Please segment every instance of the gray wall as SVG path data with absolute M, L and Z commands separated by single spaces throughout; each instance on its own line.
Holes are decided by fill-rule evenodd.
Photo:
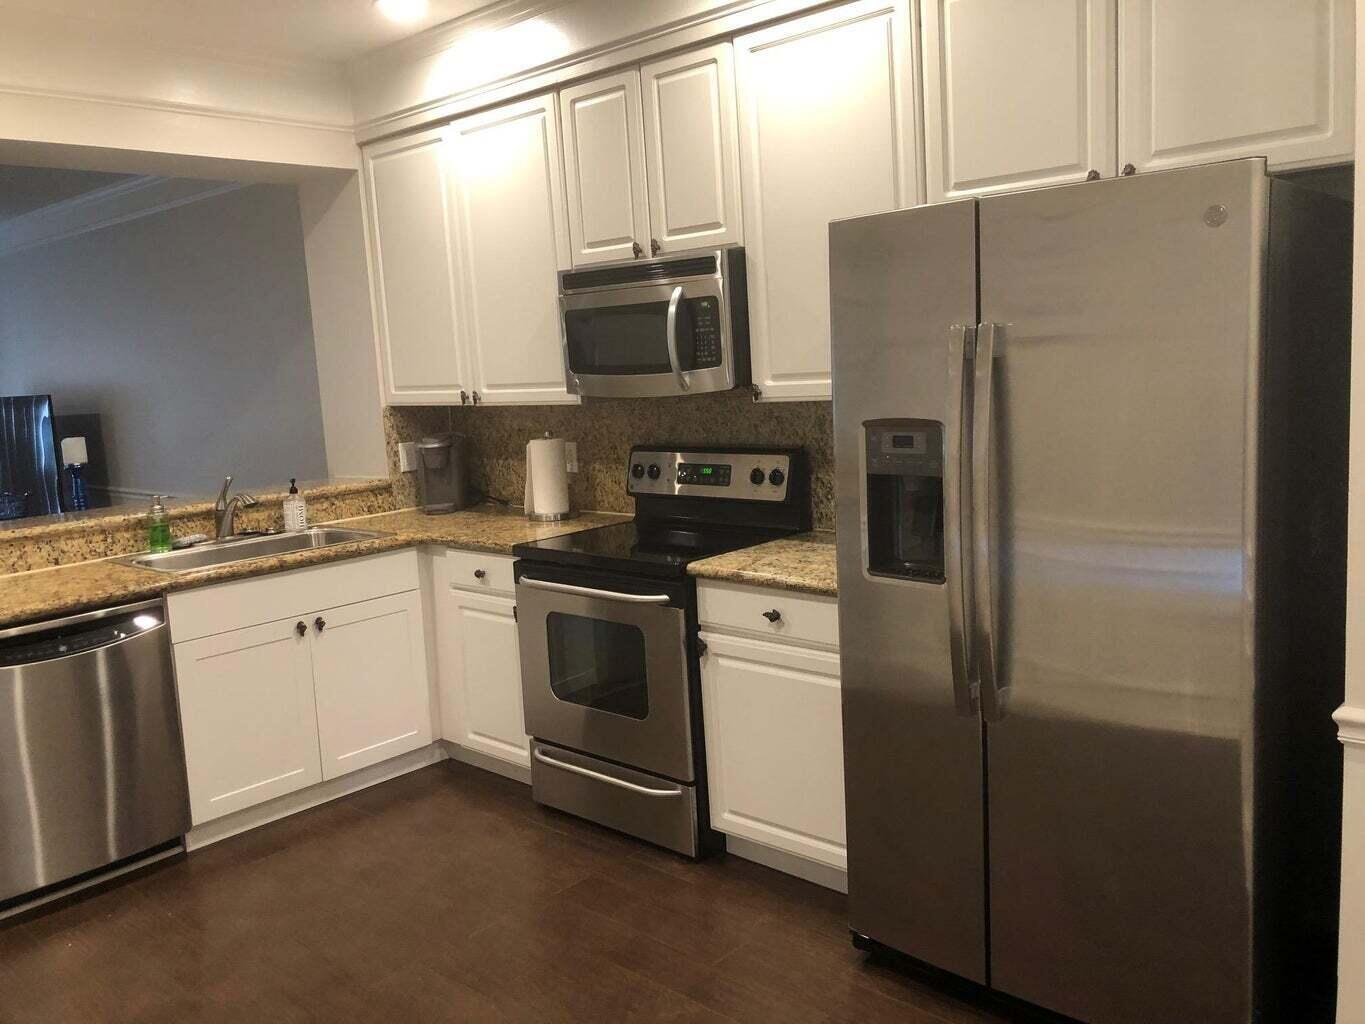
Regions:
M 211 493 L 229 471 L 245 487 L 327 476 L 327 469 L 299 207 L 293 186 L 258 185 L 0 258 L 0 393 L 52 393 L 56 414 L 98 413 L 106 451 L 110 488 L 186 495 Z

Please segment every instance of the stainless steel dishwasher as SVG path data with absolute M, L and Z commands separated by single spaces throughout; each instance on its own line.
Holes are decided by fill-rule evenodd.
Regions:
M 0 631 L 0 907 L 24 896 L 149 851 L 182 836 L 191 827 L 186 772 L 164 604 L 155 601 L 92 612 Z

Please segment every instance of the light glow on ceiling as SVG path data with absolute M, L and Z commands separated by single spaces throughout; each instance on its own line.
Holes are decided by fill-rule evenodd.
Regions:
M 387 19 L 400 24 L 412 24 L 422 19 L 428 12 L 428 0 L 374 0 L 374 5 Z

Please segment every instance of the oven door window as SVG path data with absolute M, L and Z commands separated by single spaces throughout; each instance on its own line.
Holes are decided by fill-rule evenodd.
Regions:
M 649 708 L 644 634 L 638 627 L 622 623 L 555 612 L 547 616 L 550 687 L 559 700 L 610 713 L 641 720 L 647 717 Z
M 606 376 L 671 373 L 666 334 L 668 302 L 661 301 L 565 311 L 564 320 L 569 367 L 574 374 Z M 682 303 L 678 312 L 679 361 L 683 368 L 690 367 L 693 346 L 688 304 Z

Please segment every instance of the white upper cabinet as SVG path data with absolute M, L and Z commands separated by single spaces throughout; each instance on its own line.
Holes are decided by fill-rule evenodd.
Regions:
M 446 206 L 446 172 L 442 129 L 437 129 L 368 147 L 364 153 L 372 274 L 384 394 L 388 404 L 457 404 L 466 380 L 457 345 L 458 312 L 456 274 Z
M 485 404 L 540 404 L 579 401 L 566 390 L 558 301 L 557 270 L 570 266 L 570 246 L 566 223 L 558 120 L 553 94 L 497 108 L 453 123 L 447 131 L 456 241 L 462 284 L 462 336 L 477 402 Z
M 860 0 L 737 38 L 735 45 L 745 242 L 747 250 L 753 381 L 764 399 L 829 398 L 831 387 L 828 256 L 828 223 L 832 220 L 901 208 L 922 201 L 915 119 L 916 99 L 910 0 Z
M 1131 163 L 1140 171 L 1248 156 L 1267 156 L 1272 166 L 1287 167 L 1351 160 L 1353 154 L 1354 0 L 1121 0 L 1120 11 L 1119 105 L 1121 129 L 1119 163 Z
M 924 79 L 926 181 L 928 200 L 934 202 L 999 191 L 1084 180 L 1092 169 L 1105 177 L 1116 175 L 1115 47 L 1116 15 L 1113 0 L 926 0 L 922 4 Z
M 630 69 L 564 89 L 559 95 L 564 137 L 565 178 L 567 184 L 572 263 L 582 265 L 639 257 L 648 236 L 648 219 L 639 71 Z
M 741 241 L 739 171 L 732 45 L 722 43 L 642 66 L 641 77 L 651 250 L 654 254 L 737 243 Z

